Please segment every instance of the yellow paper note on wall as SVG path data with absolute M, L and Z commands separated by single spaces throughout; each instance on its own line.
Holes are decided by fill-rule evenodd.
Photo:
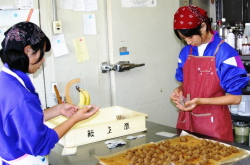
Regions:
M 77 62 L 80 63 L 85 62 L 83 61 L 89 60 L 89 58 L 88 49 L 86 44 L 85 37 L 80 37 L 82 38 L 78 38 L 73 40 L 74 44 L 74 46 L 76 54 Z

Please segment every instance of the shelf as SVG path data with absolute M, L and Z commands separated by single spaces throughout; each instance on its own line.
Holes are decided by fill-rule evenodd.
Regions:
M 231 113 L 232 120 L 238 120 L 250 122 L 250 116 L 240 116 L 236 114 L 233 114 Z

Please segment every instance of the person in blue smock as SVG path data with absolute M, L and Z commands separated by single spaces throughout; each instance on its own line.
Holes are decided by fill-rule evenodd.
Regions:
M 172 100 L 180 110 L 176 127 L 185 130 L 202 134 L 229 141 L 233 141 L 233 134 L 231 116 L 228 105 L 234 104 L 238 104 L 241 102 L 242 90 L 247 84 L 249 80 L 239 55 L 235 49 L 221 39 L 216 31 L 212 31 L 209 19 L 206 11 L 196 6 L 191 5 L 180 7 L 174 15 L 174 30 L 176 35 L 180 40 L 184 40 L 186 44 L 179 54 L 178 66 L 176 70 L 175 79 L 181 83 L 174 91 L 171 96 Z
M 48 38 L 38 26 L 30 22 L 21 22 L 14 25 L 4 33 L 5 37 L 2 43 L 2 48 L 0 52 L 1 59 L 4 65 L 0 74 L 0 144 L 0 159 L 4 165 L 10 164 L 13 165 L 31 165 L 35 164 L 44 165 L 49 165 L 48 161 L 46 157 L 54 146 L 65 133 L 78 122 L 88 118 L 95 114 L 99 109 L 99 107 L 89 106 L 83 109 L 79 109 L 75 105 L 66 103 L 57 105 L 53 107 L 43 110 L 37 93 L 28 75 L 36 72 L 45 60 L 44 54 L 50 50 L 51 44 Z M 67 120 L 53 129 L 47 127 L 44 122 L 59 115 L 63 115 L 69 118 Z M 93 109 L 93 111 L 88 110 Z

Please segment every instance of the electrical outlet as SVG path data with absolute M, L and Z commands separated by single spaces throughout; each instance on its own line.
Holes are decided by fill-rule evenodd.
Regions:
M 55 94 L 54 87 L 55 84 L 57 87 L 57 83 L 56 82 L 52 82 L 51 87 L 52 87 L 51 90 L 52 94 Z
M 57 34 L 62 33 L 62 25 L 61 21 L 53 21 L 53 30 L 54 34 Z

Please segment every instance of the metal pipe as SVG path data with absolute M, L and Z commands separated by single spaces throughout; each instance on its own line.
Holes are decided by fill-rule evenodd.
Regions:
M 56 21 L 57 21 L 57 9 L 56 0 L 52 0 L 53 16 L 53 20 Z
M 112 0 L 106 0 L 107 12 L 107 20 L 108 36 L 109 52 L 109 62 L 110 64 L 114 64 L 114 56 L 113 51 L 114 53 L 113 36 L 113 31 L 112 24 L 113 26 L 112 19 L 112 6 L 111 4 Z M 111 105 L 114 106 L 117 104 L 116 94 L 117 94 L 116 88 L 115 73 L 113 72 L 111 72 L 110 75 L 111 92 Z

